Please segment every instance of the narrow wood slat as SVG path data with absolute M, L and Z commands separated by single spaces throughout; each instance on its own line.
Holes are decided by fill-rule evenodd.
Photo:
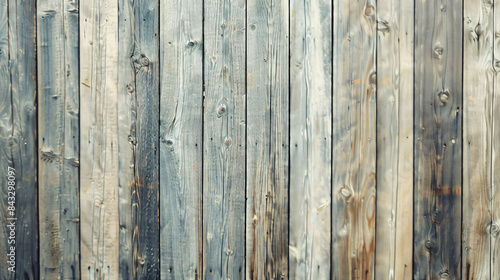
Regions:
M 202 247 L 203 243 L 202 228 L 202 153 L 203 141 L 202 137 L 203 121 L 203 66 L 203 6 L 201 1 L 193 0 L 167 0 L 165 4 L 161 3 L 160 19 L 161 29 L 160 37 L 161 45 L 160 53 L 161 77 L 160 138 L 160 221 L 161 279 L 202 279 Z
M 124 87 L 120 94 L 126 94 L 130 92 L 132 102 L 128 104 L 131 117 L 131 129 L 127 129 L 130 134 L 127 139 L 132 140 L 133 158 L 133 171 L 134 177 L 131 192 L 132 232 L 133 270 L 132 275 L 137 279 L 158 279 L 160 274 L 159 263 L 159 182 L 159 91 L 160 60 L 159 55 L 159 0 L 143 0 L 120 4 L 119 9 L 129 6 L 132 34 L 125 34 L 127 39 L 131 35 L 133 39 L 133 45 L 128 39 L 125 43 L 128 49 L 129 53 L 119 53 L 119 61 L 125 59 L 130 62 L 133 77 L 132 81 L 125 81 L 120 85 Z M 122 44 L 119 33 L 118 41 L 120 48 Z M 127 98 L 119 98 L 118 104 L 122 102 Z M 130 24 L 120 20 L 118 24 Z M 120 138 L 125 140 L 125 134 Z M 123 17 L 120 13 L 119 18 Z
M 289 137 L 288 129 L 289 105 L 289 56 L 288 21 L 289 1 L 284 0 L 278 1 L 248 0 L 247 5 L 247 85 L 247 176 L 246 257 L 246 279 L 288 279 L 288 159 Z
M 331 143 L 332 93 L 332 3 L 328 1 L 316 0 L 312 1 L 292 1 L 290 8 L 290 160 L 290 234 L 289 265 L 290 279 L 328 279 L 330 275 L 331 209 L 331 161 L 332 149 Z
M 500 6 L 498 1 L 494 1 L 493 10 L 493 60 L 492 66 L 494 71 L 493 78 L 493 91 L 492 128 L 491 132 L 492 138 L 492 174 L 491 172 L 492 180 L 492 198 L 491 202 L 492 220 L 490 229 L 491 239 L 491 258 L 490 263 L 491 271 L 491 275 L 490 279 L 496 279 L 500 277 L 500 187 L 500 172 L 498 172 L 500 165 L 500 79 Z
M 462 142 L 462 2 L 448 2 L 416 0 L 415 14 L 415 111 L 414 130 L 415 134 L 414 191 L 414 279 L 437 278 L 459 279 L 461 275 L 461 242 L 462 156 L 461 150 Z
M 2 256 L 0 279 L 39 279 L 39 252 L 37 210 L 38 203 L 37 196 L 37 139 L 36 120 L 37 116 L 36 65 L 36 22 L 35 1 L 3 0 L 0 3 L 0 175 L 0 190 L 1 194 L 0 205 L 1 210 L 0 219 L 2 223 L 0 251 Z M 9 194 L 8 168 L 15 168 L 15 194 Z M 15 272 L 9 272 L 7 261 L 10 257 L 11 247 L 15 247 Z M 15 197 L 15 214 L 10 216 L 10 206 L 8 196 Z M 15 221 L 15 239 L 9 239 L 11 232 L 7 225 Z M 6 220 L 9 218 L 17 218 L 17 220 Z
M 334 1 L 334 48 L 333 135 L 332 238 L 332 279 L 374 279 L 375 235 L 375 215 L 376 203 L 375 190 L 376 178 L 375 174 L 376 162 L 376 96 L 375 89 L 377 81 L 376 74 L 376 26 L 375 1 Z
M 205 279 L 243 279 L 245 275 L 245 159 L 246 102 L 245 67 L 246 25 L 245 18 L 246 0 L 215 0 L 204 2 L 204 80 L 205 88 L 204 111 L 203 160 L 203 275 Z
M 37 0 L 37 6 L 38 84 L 39 92 L 38 107 L 39 163 L 38 177 L 39 183 L 39 217 L 40 233 L 40 279 L 79 279 L 80 275 L 79 250 L 80 245 L 79 222 L 79 64 L 78 1 L 71 1 Z
M 413 70 L 413 1 L 381 0 L 377 2 L 377 27 L 378 34 L 377 51 L 377 174 L 376 249 L 375 263 L 376 279 L 411 279 L 412 271 L 412 254 L 413 244 L 412 240 L 413 200 Z
M 463 138 L 463 213 L 462 238 L 463 242 L 462 251 L 462 274 L 464 279 L 490 279 L 490 252 L 491 200 L 491 159 L 492 151 L 491 142 L 492 114 L 494 75 L 492 64 L 493 52 L 493 2 L 466 0 L 464 4 L 463 49 Z
M 81 217 L 80 223 L 81 239 L 81 271 L 82 279 L 119 279 L 119 243 L 118 178 L 119 173 L 118 148 L 118 81 L 118 1 L 111 1 L 89 0 L 80 3 L 80 100 L 81 107 L 80 138 L 81 153 L 80 158 L 80 176 L 81 190 L 80 195 Z

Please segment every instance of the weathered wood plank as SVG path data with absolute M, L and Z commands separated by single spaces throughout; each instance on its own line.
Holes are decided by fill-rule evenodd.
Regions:
M 334 59 L 333 124 L 333 158 L 332 240 L 332 279 L 374 279 L 375 218 L 376 196 L 375 198 L 376 138 L 376 96 L 375 92 L 376 82 L 376 30 L 375 1 L 334 1 Z
M 80 243 L 79 222 L 79 64 L 78 1 L 69 1 L 37 0 L 37 7 L 38 82 L 39 94 L 38 122 L 39 148 L 38 158 L 39 162 L 39 192 L 40 254 L 40 279 L 80 279 L 79 249 Z
M 495 1 L 493 7 L 493 44 L 493 61 L 492 65 L 494 72 L 493 83 L 494 95 L 493 99 L 492 124 L 491 137 L 492 135 L 492 175 L 492 198 L 491 202 L 492 220 L 490 229 L 491 237 L 491 279 L 496 279 L 500 277 L 500 172 L 497 171 L 500 170 L 500 123 L 500 6 L 498 1 Z
M 118 192 L 118 114 L 117 110 L 118 94 L 118 1 L 89 0 L 80 3 L 80 109 L 81 113 L 80 132 L 81 161 L 80 172 L 81 191 L 80 195 L 81 217 L 80 223 L 81 239 L 81 273 L 83 279 L 119 279 L 119 245 L 117 241 L 119 237 Z
M 0 232 L 1 269 L 0 274 L 0 279 L 39 279 L 39 254 L 37 210 L 37 159 L 36 106 L 37 95 L 36 86 L 36 58 L 35 54 L 36 26 L 35 1 L 3 0 L 0 3 L 0 151 L 1 158 L 0 165 L 0 178 L 1 192 L 0 207 L 1 211 L 0 216 L 3 226 Z M 8 172 L 10 167 L 15 169 L 15 194 L 9 194 Z M 7 262 L 11 246 L 15 248 L 15 272 L 9 272 Z M 15 243 L 8 243 L 11 232 L 7 225 L 15 221 Z M 9 207 L 9 201 L 15 201 L 15 213 L 10 216 Z M 17 220 L 6 220 L 9 218 L 17 218 Z M 9 195 L 16 200 L 8 199 Z
M 290 238 L 289 265 L 290 279 L 328 279 L 330 275 L 331 210 L 331 163 L 332 149 L 331 145 L 332 89 L 332 3 L 324 0 L 292 1 L 290 9 L 290 84 L 290 215 L 289 234 Z
M 203 153 L 203 272 L 205 279 L 243 279 L 245 275 L 245 159 L 246 102 L 245 68 L 246 24 L 245 20 L 246 0 L 217 0 L 204 2 L 204 84 L 205 82 Z
M 415 7 L 415 76 L 415 106 L 414 135 L 416 139 L 414 149 L 415 157 L 414 168 L 414 279 L 442 278 L 459 279 L 461 275 L 461 227 L 462 163 L 461 159 L 462 133 L 462 2 L 449 2 L 417 0 Z
M 289 137 L 288 133 L 289 103 L 289 41 L 288 37 L 289 9 L 289 1 L 249 0 L 247 4 L 247 22 L 248 28 L 247 41 L 247 184 L 246 251 L 246 279 L 283 279 L 288 278 L 288 160 Z
M 161 4 L 160 18 L 161 30 L 160 36 L 161 44 L 160 54 L 161 64 L 160 151 L 160 221 L 161 279 L 202 279 L 202 247 L 203 243 L 202 228 L 202 168 L 203 92 L 203 3 L 196 0 L 169 0 Z
M 492 66 L 493 50 L 493 2 L 479 0 L 465 0 L 464 5 L 463 50 L 463 155 L 463 189 L 462 262 L 462 274 L 464 279 L 490 279 L 490 241 L 491 211 L 491 138 L 494 71 Z
M 378 0 L 377 6 L 378 43 L 377 48 L 377 122 L 377 195 L 376 249 L 375 263 L 376 279 L 411 279 L 412 271 L 412 254 L 413 246 L 412 237 L 413 204 L 413 109 L 413 18 L 414 12 L 413 1 L 389 0 Z
M 160 63 L 159 56 L 159 0 L 132 1 L 120 0 L 118 5 L 119 9 L 119 26 L 124 26 L 118 30 L 124 32 L 118 34 L 119 49 L 124 51 L 119 53 L 119 64 L 128 62 L 130 72 L 123 78 L 119 74 L 119 97 L 118 102 L 120 109 L 129 107 L 129 112 L 123 116 L 118 114 L 118 118 L 129 118 L 129 125 L 122 134 L 119 128 L 120 142 L 124 144 L 124 149 L 132 149 L 133 157 L 132 170 L 127 165 L 119 167 L 132 171 L 134 178 L 125 198 L 131 198 L 131 202 L 128 207 L 120 207 L 120 211 L 132 211 L 132 222 L 130 230 L 132 231 L 132 272 L 127 276 L 126 272 L 120 268 L 120 274 L 124 277 L 132 277 L 136 279 L 158 279 L 160 274 L 159 267 L 159 178 L 159 72 Z M 129 256 L 129 252 L 124 252 L 125 256 Z M 125 144 L 125 139 L 132 143 Z M 125 41 L 121 42 L 122 34 Z

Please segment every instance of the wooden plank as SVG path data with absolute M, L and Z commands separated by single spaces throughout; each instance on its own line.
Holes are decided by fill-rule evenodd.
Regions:
M 375 262 L 376 279 L 411 279 L 412 269 L 412 255 L 413 245 L 412 241 L 413 199 L 413 50 L 413 19 L 414 11 L 413 1 L 389 0 L 378 0 L 377 5 L 378 42 L 377 49 L 377 107 L 382 109 L 377 110 L 377 193 L 376 248 L 382 248 L 376 251 Z
M 35 1 L 1 0 L 0 5 L 0 135 L 0 150 L 1 160 L 0 164 L 1 208 L 0 219 L 4 225 L 0 233 L 0 251 L 2 255 L 0 279 L 39 279 L 38 223 L 37 218 L 37 163 L 36 102 L 37 98 L 36 85 L 36 65 L 35 48 L 36 24 Z M 12 246 L 15 251 L 15 272 L 9 272 L 7 262 Z M 14 179 L 15 187 L 14 194 L 9 194 L 9 169 L 15 169 Z M 15 222 L 15 239 L 9 239 L 11 232 L 7 225 Z M 9 201 L 14 201 L 15 211 L 11 214 L 9 208 Z M 9 218 L 17 218 L 17 220 L 6 220 Z M 15 240 L 15 242 L 8 243 L 8 240 Z M 8 199 L 9 195 L 16 200 Z
M 375 217 L 376 199 L 375 195 L 376 141 L 376 112 L 375 108 L 376 98 L 375 89 L 377 80 L 375 71 L 376 67 L 376 30 L 375 1 L 334 1 L 334 54 L 334 59 L 333 126 L 333 171 L 332 225 L 332 279 L 374 279 Z
M 243 279 L 245 275 L 245 153 L 246 105 L 245 66 L 246 27 L 245 18 L 246 0 L 217 0 L 204 2 L 204 71 L 205 97 L 204 102 L 203 171 L 203 274 L 205 279 Z
M 133 170 L 134 178 L 131 190 L 131 199 L 132 225 L 133 277 L 139 279 L 157 279 L 159 275 L 159 211 L 158 207 L 159 191 L 159 126 L 158 122 L 159 116 L 159 6 L 158 0 L 149 0 L 129 3 L 119 2 L 119 9 L 128 10 L 130 14 L 122 14 L 120 10 L 119 23 L 131 29 L 129 34 L 123 34 L 125 38 L 124 44 L 128 51 L 119 54 L 119 61 L 128 60 L 134 79 L 122 81 L 120 94 L 129 95 L 132 100 L 131 104 L 122 104 L 129 107 L 132 122 L 131 127 L 126 130 L 130 134 L 126 139 L 124 134 L 121 140 L 131 140 L 133 152 Z M 121 48 L 122 42 L 120 41 L 122 33 L 120 33 L 118 39 Z M 128 98 L 120 98 L 120 104 Z M 130 35 L 133 40 L 132 45 L 130 41 Z M 128 18 L 128 22 L 124 21 Z
M 463 185 L 462 264 L 462 274 L 464 279 L 490 279 L 490 249 L 491 203 L 491 138 L 494 71 L 492 67 L 493 49 L 493 2 L 468 0 L 464 4 L 463 53 L 463 107 Z
M 414 175 L 414 275 L 414 279 L 440 278 L 461 279 L 461 235 L 462 163 L 461 159 L 462 133 L 462 3 L 417 0 L 415 7 L 415 91 L 415 112 L 414 131 L 416 139 L 414 149 L 415 156 Z
M 289 102 L 289 57 L 288 46 L 289 1 L 249 0 L 247 4 L 247 120 L 247 180 L 246 255 L 246 279 L 288 279 L 288 161 L 289 137 L 288 132 Z
M 203 59 L 203 3 L 196 0 L 167 0 L 161 7 L 160 59 L 162 67 L 161 71 L 160 144 L 160 221 L 161 279 L 202 279 L 202 247 L 203 243 L 202 228 L 202 172 L 203 140 L 202 136 L 203 126 Z
M 80 229 L 81 233 L 81 273 L 83 279 L 118 279 L 119 275 L 119 255 L 118 228 L 119 224 L 118 207 L 118 121 L 117 114 L 118 90 L 117 86 L 118 80 L 118 1 L 109 1 L 91 0 L 80 3 L 80 105 L 81 110 L 80 135 L 81 158 L 80 175 L 81 191 L 80 195 L 81 215 Z
M 38 0 L 37 4 L 38 86 L 40 95 L 38 100 L 39 108 L 38 118 L 39 150 L 38 156 L 39 162 L 39 193 L 40 253 L 40 278 L 45 279 L 78 279 L 80 275 L 79 252 L 79 143 L 79 94 L 78 1 L 69 1 Z
M 158 210 L 159 182 L 159 134 L 159 55 L 159 1 L 153 0 L 136 2 L 124 0 L 119 0 L 118 5 L 119 9 L 118 20 L 118 46 L 119 50 L 118 63 L 119 67 L 118 82 L 118 150 L 120 154 L 119 163 L 119 188 L 120 246 L 119 259 L 120 263 L 119 274 L 122 279 L 133 277 L 135 279 L 159 279 L 159 214 Z
M 290 237 L 289 265 L 290 279 L 328 279 L 330 275 L 330 266 L 331 218 L 330 214 L 331 194 L 331 149 L 332 67 L 332 6 L 331 2 L 322 0 L 313 1 L 291 1 L 290 44 L 290 201 Z
M 494 71 L 493 78 L 493 87 L 494 91 L 493 102 L 491 140 L 492 138 L 492 174 L 491 172 L 492 180 L 492 189 L 491 212 L 492 218 L 490 230 L 491 238 L 491 275 L 490 279 L 496 279 L 500 277 L 500 193 L 500 172 L 498 172 L 500 165 L 500 139 L 499 135 L 500 131 L 500 51 L 500 6 L 497 1 L 493 6 L 493 44 L 493 62 L 492 66 Z

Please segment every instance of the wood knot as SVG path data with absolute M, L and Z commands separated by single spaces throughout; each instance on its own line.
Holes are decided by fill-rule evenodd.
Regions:
M 194 41 L 190 41 L 189 43 L 188 41 L 187 47 L 190 48 L 194 47 L 195 43 Z
M 367 5 L 364 12 L 365 14 L 365 16 L 372 16 L 374 13 L 374 7 L 371 5 Z
M 144 55 L 142 55 L 140 59 L 140 62 L 142 66 L 148 66 L 149 64 L 149 58 Z
M 389 33 L 390 31 L 390 26 L 388 22 L 389 21 L 384 20 L 380 20 L 376 23 L 378 23 L 377 27 L 378 31 L 380 31 L 384 34 Z
M 369 78 L 369 83 L 372 85 L 376 85 L 377 80 L 376 73 L 372 73 Z
M 340 189 L 340 193 L 346 198 L 349 198 L 351 195 L 352 194 L 349 188 L 345 186 L 344 186 Z
M 450 101 L 451 97 L 450 93 L 447 91 L 443 91 L 438 94 L 439 101 L 439 105 L 442 106 L 446 105 L 449 101 Z
M 227 105 L 223 104 L 219 106 L 218 111 L 218 115 L 219 117 L 225 114 L 226 112 L 226 106 Z
M 441 272 L 440 275 L 440 279 L 445 280 L 449 279 L 450 277 L 449 273 L 446 271 L 445 272 Z
M 438 59 L 442 59 L 444 52 L 444 48 L 439 44 L 434 47 L 433 54 L 434 58 Z
M 221 27 L 224 31 L 227 27 L 227 26 L 225 22 L 224 21 L 221 25 Z
M 425 243 L 425 247 L 427 251 L 433 250 L 431 249 L 434 248 L 435 245 L 433 241 L 429 240 L 426 240 Z
M 229 138 L 226 138 L 225 140 L 225 144 L 227 147 L 231 146 L 232 142 L 233 141 Z
M 250 28 L 252 31 L 256 30 L 256 25 L 255 24 L 251 24 L 250 27 Z
M 492 237 L 496 237 L 498 236 L 500 232 L 500 228 L 496 223 L 492 223 L 491 227 L 490 228 L 490 235 L 494 236 Z

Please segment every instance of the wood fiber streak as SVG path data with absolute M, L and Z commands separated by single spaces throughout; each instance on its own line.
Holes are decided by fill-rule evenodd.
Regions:
M 377 205 L 375 275 L 376 279 L 411 279 L 412 271 L 412 232 L 413 208 L 412 204 L 413 186 L 413 68 L 413 1 L 391 0 L 378 0 L 377 5 L 377 107 L 382 109 L 377 110 Z
M 290 8 L 290 130 L 290 230 L 289 265 L 290 279 L 326 279 L 330 277 L 331 203 L 331 162 L 332 148 L 331 144 L 332 68 L 332 3 L 328 1 L 316 0 L 312 1 L 292 1 Z
M 376 16 L 375 1 L 334 1 L 334 43 L 333 126 L 332 217 L 332 279 L 373 279 L 375 258 L 375 217 L 376 203 L 375 190 L 376 178 L 375 174 L 376 164 L 376 90 L 377 79 L 375 71 L 376 67 Z
M 0 232 L 0 262 L 0 279 L 39 279 L 39 252 L 37 210 L 38 203 L 37 198 L 38 189 L 37 182 L 37 131 L 36 124 L 37 112 L 36 104 L 37 100 L 36 81 L 36 24 L 35 1 L 4 0 L 0 2 L 0 175 L 0 218 L 2 225 Z M 8 167 L 15 168 L 15 224 L 15 243 L 8 244 L 10 231 L 7 226 L 11 221 L 6 219 L 11 217 L 8 211 Z M 7 262 L 11 246 L 15 246 L 16 254 L 16 261 L 15 272 L 9 272 Z
M 490 265 L 491 269 L 491 275 L 490 279 L 496 279 L 500 277 L 500 172 L 497 171 L 500 170 L 500 124 L 500 4 L 498 0 L 494 2 L 493 9 L 493 62 L 492 66 L 494 71 L 493 76 L 493 90 L 494 88 L 493 96 L 492 127 L 491 132 L 492 138 L 492 174 L 491 172 L 492 180 L 492 195 L 491 206 L 492 220 L 490 229 L 491 239 L 491 249 L 490 253 L 491 257 Z
M 414 164 L 414 256 L 413 279 L 461 279 L 461 231 L 462 169 L 462 10 L 462 3 L 454 1 L 430 1 L 416 0 L 415 11 L 415 98 L 414 103 L 415 113 L 414 126 L 415 140 L 414 151 L 415 155 Z
M 80 2 L 80 104 L 81 111 L 80 134 L 81 159 L 80 174 L 81 191 L 80 196 L 81 218 L 80 222 L 81 240 L 81 271 L 82 279 L 119 279 L 119 224 L 118 197 L 119 189 L 118 179 L 119 173 L 118 134 L 118 52 L 118 1 L 90 0 Z
M 245 159 L 246 105 L 245 64 L 246 56 L 246 24 L 245 20 L 246 8 L 246 0 L 216 0 L 204 2 L 204 78 L 205 94 L 204 101 L 203 158 L 203 278 L 208 279 L 245 279 L 245 176 L 246 164 Z
M 161 61 L 160 138 L 160 221 L 161 279 L 202 279 L 202 247 L 203 243 L 202 230 L 202 171 L 203 141 L 202 137 L 203 123 L 203 62 L 203 6 L 200 0 L 168 0 L 161 5 L 160 18 L 161 29 L 160 38 L 161 42 L 160 57 Z
M 288 160 L 289 138 L 288 128 L 289 104 L 289 84 L 288 19 L 289 0 L 248 0 L 247 5 L 247 112 L 247 180 L 246 253 L 246 279 L 288 279 Z
M 38 0 L 37 4 L 38 86 L 39 91 L 38 126 L 39 193 L 40 253 L 40 279 L 80 279 L 79 250 L 80 246 L 79 203 L 79 69 L 79 35 L 78 31 L 79 21 L 78 1 L 66 0 L 67 1 Z
M 492 150 L 491 141 L 494 70 L 492 66 L 494 37 L 493 32 L 493 3 L 489 1 L 477 0 L 465 0 L 464 5 L 463 50 L 464 54 L 463 63 L 463 149 L 463 185 L 462 264 L 462 274 L 464 279 L 490 279 L 490 265 L 491 197 L 491 178 Z

